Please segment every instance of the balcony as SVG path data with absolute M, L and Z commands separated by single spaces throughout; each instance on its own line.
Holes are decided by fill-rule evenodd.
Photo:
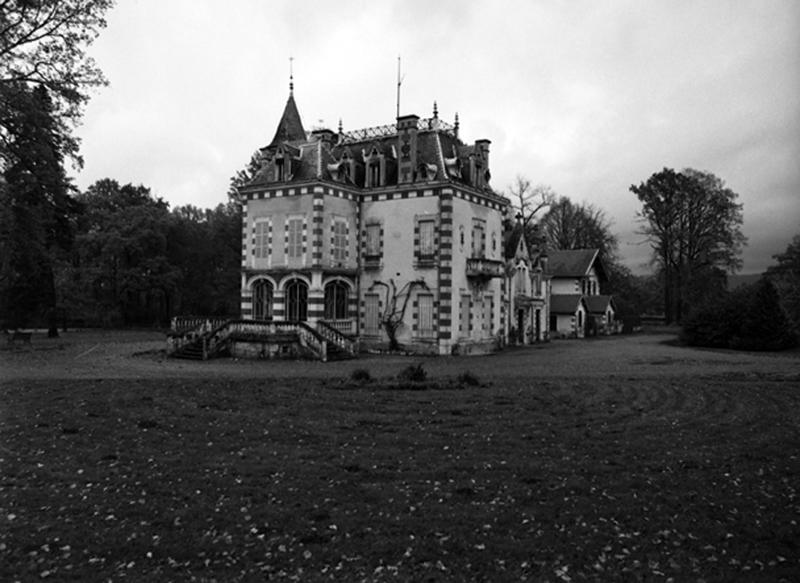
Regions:
M 362 265 L 364 270 L 377 270 L 382 269 L 383 265 L 382 259 L 383 259 L 382 255 L 364 255 L 363 258 Z
M 501 261 L 482 258 L 467 258 L 466 273 L 467 277 L 488 279 L 496 277 L 503 277 L 505 273 L 504 267 L 504 263 Z

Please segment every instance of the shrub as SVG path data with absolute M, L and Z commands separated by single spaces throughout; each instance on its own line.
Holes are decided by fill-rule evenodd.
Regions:
M 350 379 L 355 382 L 364 383 L 371 381 L 372 377 L 370 373 L 367 369 L 359 368 L 352 371 L 350 375 Z
M 476 375 L 469 371 L 465 371 L 458 376 L 457 379 L 458 384 L 462 386 L 480 386 L 481 384 L 479 380 Z
M 778 293 L 773 284 L 768 279 L 761 279 L 755 286 L 746 304 L 738 334 L 732 338 L 731 348 L 750 350 L 780 350 L 794 346 L 797 340 L 792 330 L 792 324 L 782 307 Z
M 743 350 L 782 350 L 796 345 L 797 339 L 792 330 L 791 323 L 781 306 L 777 292 L 772 284 L 766 279 L 762 279 L 758 283 L 725 295 L 714 302 L 706 304 L 695 311 L 684 322 L 681 338 L 689 345 L 697 346 L 729 348 Z
M 411 365 L 402 370 L 398 375 L 398 379 L 402 381 L 420 383 L 425 381 L 427 377 L 427 373 L 420 363 L 416 365 Z

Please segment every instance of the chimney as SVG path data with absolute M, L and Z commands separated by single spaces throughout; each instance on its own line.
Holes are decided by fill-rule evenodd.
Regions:
M 479 189 L 488 186 L 489 175 L 489 148 L 490 140 L 485 139 L 475 141 L 471 159 L 472 167 L 471 171 L 473 186 Z
M 418 122 L 420 117 L 414 114 L 397 117 L 398 149 L 398 184 L 409 183 L 413 182 L 416 165 Z
M 312 136 L 317 140 L 322 142 L 328 146 L 331 147 L 336 144 L 338 137 L 332 130 L 325 128 L 321 128 L 312 130 Z
M 479 154 L 482 166 L 484 170 L 489 170 L 489 146 L 491 141 L 487 139 L 482 139 L 480 140 L 476 140 L 475 145 L 475 151 Z

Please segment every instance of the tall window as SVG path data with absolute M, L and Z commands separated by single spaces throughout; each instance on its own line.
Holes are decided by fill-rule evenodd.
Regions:
M 349 288 L 343 281 L 336 281 L 330 283 L 325 286 L 324 295 L 324 317 L 328 320 L 338 320 L 348 318 L 348 304 Z
M 482 316 L 482 325 L 483 337 L 490 336 L 493 322 L 493 309 L 494 299 L 492 295 L 488 294 L 483 297 Z
M 471 294 L 461 294 L 460 300 L 459 323 L 459 333 L 460 337 L 465 338 L 469 337 L 470 331 L 469 323 L 470 323 Z
M 287 320 L 294 321 L 307 321 L 308 290 L 307 285 L 303 281 L 295 279 L 289 282 L 286 286 L 285 290 L 286 312 Z
M 347 224 L 345 220 L 338 219 L 334 219 L 332 226 L 332 257 L 334 262 L 345 262 L 347 258 Z
M 255 258 L 266 258 L 269 254 L 269 246 L 270 224 L 268 220 L 259 220 L 255 223 L 254 230 L 253 250 Z
M 271 282 L 264 280 L 258 280 L 253 285 L 253 318 L 260 320 L 272 320 L 273 287 Z
M 476 222 L 473 224 L 472 235 L 472 257 L 479 258 L 483 258 L 485 255 L 485 225 L 481 222 Z
M 433 295 L 429 294 L 421 294 L 417 296 L 418 314 L 418 332 L 420 336 L 431 336 L 435 334 L 434 319 L 434 308 Z
M 380 163 L 376 161 L 369 164 L 368 168 L 369 176 L 369 187 L 375 187 L 380 186 Z
M 380 330 L 379 296 L 378 294 L 377 294 L 366 294 L 364 297 L 364 322 L 365 334 L 374 336 L 379 334 Z
M 275 158 L 275 179 L 280 182 L 285 180 L 285 171 L 284 158 L 280 157 Z
M 303 218 L 290 218 L 287 222 L 287 227 L 286 243 L 287 247 L 286 252 L 287 258 L 296 259 L 302 258 L 303 250 Z
M 376 257 L 381 255 L 381 239 L 380 235 L 381 231 L 381 224 L 368 224 L 366 227 L 366 255 L 370 257 Z
M 434 239 L 435 223 L 433 220 L 421 220 L 419 223 L 419 253 L 421 258 L 433 258 L 435 251 Z
M 513 281 L 515 294 L 528 296 L 530 292 L 529 287 L 530 278 L 528 268 L 524 263 L 520 262 L 516 268 Z

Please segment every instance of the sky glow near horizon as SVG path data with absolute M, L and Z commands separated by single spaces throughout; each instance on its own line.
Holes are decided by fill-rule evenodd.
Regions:
M 88 50 L 111 83 L 94 92 L 78 132 L 85 165 L 74 177 L 81 190 L 104 177 L 146 186 L 174 207 L 189 204 L 208 209 L 226 201 L 230 177 L 245 166 L 254 150 L 270 142 L 289 93 L 289 57 L 293 57 L 295 99 L 306 130 L 322 126 L 337 130 L 340 118 L 345 131 L 393 123 L 396 111 L 397 56 L 403 57 L 400 113 L 430 117 L 436 100 L 440 118 L 451 123 L 458 112 L 462 140 L 491 139 L 492 187 L 506 193 L 519 175 L 553 188 L 557 194 L 604 209 L 620 242 L 620 255 L 634 271 L 643 271 L 651 249 L 637 232 L 636 213 L 642 206 L 629 188 L 665 167 L 709 171 L 720 177 L 744 205 L 744 273 L 763 271 L 800 231 L 800 3 L 791 1 L 606 1 L 485 3 L 456 1 L 317 2 L 237 0 L 224 4 L 202 0 L 120 0 L 108 15 L 108 26 Z

